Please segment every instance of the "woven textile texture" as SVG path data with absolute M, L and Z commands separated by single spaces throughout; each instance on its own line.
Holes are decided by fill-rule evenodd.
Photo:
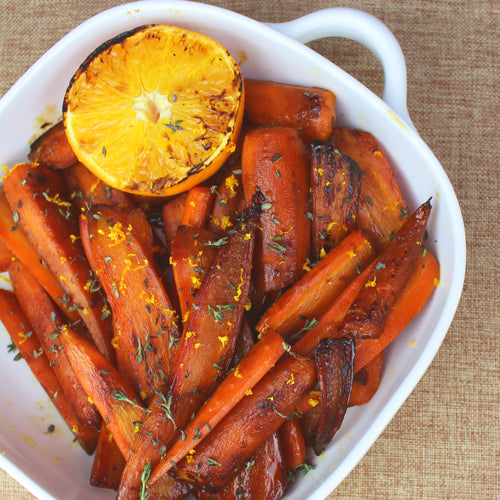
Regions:
M 261 21 L 284 22 L 321 8 L 342 6 L 357 8 L 373 14 L 385 23 L 399 40 L 406 58 L 408 75 L 408 109 L 416 128 L 444 167 L 457 193 L 463 214 L 467 235 L 468 264 L 463 294 L 455 319 L 436 357 L 423 378 L 392 421 L 359 464 L 331 495 L 330 499 L 453 499 L 500 499 L 500 357 L 497 343 L 500 335 L 500 304 L 497 288 L 500 278 L 499 180 L 500 168 L 496 155 L 499 144 L 497 121 L 500 114 L 498 94 L 500 71 L 500 3 L 496 0 L 351 1 L 319 0 L 314 1 L 292 0 L 212 0 L 206 2 L 233 10 Z M 108 0 L 27 0 L 20 2 L 0 0 L 0 95 L 4 94 L 41 55 L 70 30 L 94 14 L 123 2 Z M 379 64 L 368 50 L 353 42 L 329 39 L 311 43 L 313 48 L 349 72 L 378 94 L 383 90 L 383 75 Z M 0 470 L 0 499 L 15 500 L 35 498 Z

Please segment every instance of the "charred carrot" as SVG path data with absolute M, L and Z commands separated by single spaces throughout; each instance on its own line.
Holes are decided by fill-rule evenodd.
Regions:
M 33 245 L 19 226 L 18 213 L 11 210 L 3 191 L 0 194 L 0 237 L 9 247 L 15 255 L 30 271 L 55 302 L 59 305 L 66 316 L 72 321 L 76 321 L 79 317 L 76 306 L 68 295 L 61 286 L 60 282 L 49 269 Z
M 365 339 L 356 341 L 355 372 L 358 371 L 387 347 L 422 309 L 433 291 L 439 283 L 439 265 L 430 251 L 421 248 L 416 263 L 408 281 L 396 299 L 387 316 L 382 335 L 376 339 Z
M 373 247 L 366 237 L 359 231 L 355 231 L 346 238 L 298 281 L 289 288 L 264 314 L 259 321 L 256 327 L 259 332 L 263 333 L 269 328 L 277 331 L 285 336 L 297 334 L 313 327 L 321 316 L 338 296 L 357 275 L 374 257 Z
M 241 227 L 225 241 L 219 243 L 220 247 L 195 297 L 191 311 L 185 324 L 183 333 L 176 356 L 172 372 L 171 391 L 175 394 L 181 394 L 185 392 L 213 390 L 215 384 L 223 376 L 231 360 L 244 312 L 250 284 L 251 263 L 253 254 L 255 229 L 253 224 L 242 223 Z
M 378 338 L 382 333 L 385 320 L 388 312 L 397 296 L 408 280 L 417 259 L 419 246 L 421 246 L 426 226 L 431 210 L 430 200 L 420 206 L 405 223 L 379 257 L 376 266 L 359 292 L 353 304 L 347 312 L 340 329 L 341 335 L 357 339 L 366 338 Z
M 329 143 L 324 141 L 314 140 L 311 144 L 311 181 L 312 203 L 312 254 L 315 261 L 321 258 L 325 252 L 329 251 L 338 244 L 349 234 L 357 228 L 357 218 L 361 185 L 361 169 L 353 160 L 342 154 Z
M 32 162 L 48 167 L 56 169 L 64 169 L 76 163 L 78 160 L 69 143 L 66 136 L 63 122 L 61 121 L 51 127 L 47 130 L 31 145 L 28 159 Z
M 81 216 L 80 231 L 86 254 L 94 269 L 104 290 L 113 315 L 113 320 L 116 334 L 114 342 L 118 349 L 123 349 L 127 354 L 135 380 L 135 388 L 143 401 L 150 402 L 156 390 L 164 386 L 168 377 L 179 335 L 175 315 L 170 305 L 169 298 L 147 254 L 133 232 L 133 228 L 120 210 L 114 207 L 100 205 L 91 207 L 87 213 Z
M 209 491 L 221 488 L 235 472 L 279 427 L 294 410 L 297 404 L 311 388 L 315 381 L 316 374 L 313 362 L 309 359 L 291 356 L 278 363 L 254 388 L 251 394 L 241 400 L 238 404 L 208 435 L 189 457 L 185 457 L 178 465 L 175 471 L 180 477 L 191 481 Z M 153 482 L 159 478 L 153 471 L 150 481 Z
M 29 320 L 22 309 L 14 293 L 0 288 L 0 320 L 4 325 L 15 345 L 37 379 L 82 447 L 88 454 L 92 454 L 96 446 L 98 433 L 96 429 L 84 426 L 79 423 L 61 384 L 56 376 L 53 368 L 49 365 L 49 361 L 37 336 L 33 331 Z
M 353 382 L 352 389 L 349 400 L 349 406 L 362 405 L 369 402 L 379 387 L 383 360 L 383 351 L 382 351 L 362 368 L 356 372 L 353 378 Z
M 190 311 L 194 298 L 201 284 L 203 279 L 217 252 L 217 247 L 210 245 L 218 240 L 213 232 L 202 228 L 198 228 L 190 226 L 180 225 L 176 233 L 171 249 L 171 258 L 172 270 L 176 286 L 183 321 L 186 321 L 188 312 Z
M 339 339 L 323 339 L 315 350 L 315 359 L 320 395 L 320 410 L 318 422 L 313 433 L 307 436 L 308 441 L 312 443 L 315 452 L 318 456 L 326 447 L 340 427 L 346 412 L 352 387 L 354 360 L 354 340 L 346 338 Z
M 35 167 L 27 162 L 16 166 L 4 179 L 4 190 L 11 210 L 17 214 L 19 225 L 51 271 L 59 280 L 62 287 L 77 306 L 77 311 L 89 331 L 96 345 L 109 359 L 113 359 L 114 353 L 111 345 L 112 329 L 110 318 L 103 316 L 104 300 L 84 253 L 79 236 L 78 220 L 74 213 L 71 203 L 67 201 L 64 182 L 60 173 L 43 166 Z
M 309 174 L 310 168 L 305 147 L 296 129 L 287 128 L 252 129 L 245 136 L 242 154 L 242 178 L 246 207 L 258 202 L 262 210 L 259 220 L 259 230 L 256 235 L 256 245 L 254 263 L 254 277 L 256 285 L 260 290 L 267 292 L 283 288 L 292 284 L 304 274 L 303 266 L 309 256 L 311 223 L 308 217 L 309 183 Z
M 61 340 L 57 328 L 64 324 L 62 316 L 53 302 L 29 271 L 22 263 L 14 261 L 9 268 L 9 273 L 15 293 L 23 310 L 31 324 L 56 375 L 69 401 L 79 423 L 84 426 L 98 429 L 101 422 L 100 417 L 94 405 L 89 402 L 87 395 L 78 380 L 71 364 L 61 346 Z
M 306 462 L 306 444 L 300 423 L 298 417 L 294 416 L 283 423 L 278 432 L 283 452 L 283 456 L 285 461 L 286 469 L 290 472 Z
M 167 248 L 170 250 L 173 241 L 178 227 L 181 223 L 181 222 L 188 193 L 185 192 L 174 197 L 164 204 L 162 210 L 162 219 Z
M 400 228 L 408 216 L 407 206 L 394 173 L 374 136 L 367 132 L 343 127 L 335 127 L 333 134 L 335 147 L 345 155 L 353 159 L 360 167 L 363 173 L 359 204 L 358 225 L 366 231 L 379 253 L 389 244 L 391 238 Z
M 250 122 L 263 126 L 276 126 L 296 128 L 300 130 L 302 138 L 306 141 L 316 138 L 326 140 L 331 136 L 335 121 L 335 95 L 331 92 L 323 89 L 248 79 L 245 82 L 245 115 Z
M 217 424 L 246 396 L 252 393 L 252 389 L 256 384 L 274 365 L 285 351 L 285 344 L 281 336 L 275 332 L 269 332 L 269 334 L 255 345 L 236 367 L 234 371 L 229 372 L 225 379 L 220 383 L 212 395 L 196 414 L 185 429 L 182 438 L 178 439 L 165 455 L 162 462 L 155 471 L 155 477 L 159 477 L 169 470 L 192 450 L 196 448 Z
M 60 336 L 64 352 L 70 361 L 76 375 L 88 396 L 98 410 L 113 436 L 124 458 L 129 456 L 135 437 L 146 414 L 145 410 L 137 399 L 137 395 L 109 361 L 90 343 L 66 325 L 62 325 L 59 329 Z
M 181 221 L 181 225 L 186 225 L 199 228 L 203 228 L 206 224 L 212 209 L 215 194 L 210 187 L 202 186 L 195 186 L 189 190 L 187 196 Z
M 119 486 L 123 469 L 125 465 L 125 460 L 120 451 L 112 435 L 107 426 L 103 425 L 100 430 L 92 467 L 90 478 L 90 484 L 96 487 L 117 490 Z

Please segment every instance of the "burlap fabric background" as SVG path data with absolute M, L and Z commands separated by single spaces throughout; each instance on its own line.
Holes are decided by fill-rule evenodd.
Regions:
M 500 308 L 498 286 L 500 282 L 499 177 L 498 151 L 499 139 L 497 121 L 500 114 L 497 91 L 500 77 L 500 5 L 498 0 L 392 1 L 278 0 L 211 0 L 207 2 L 228 8 L 262 21 L 283 22 L 321 8 L 343 6 L 359 8 L 377 16 L 391 29 L 400 42 L 406 58 L 408 71 L 409 110 L 417 129 L 442 163 L 454 186 L 462 208 L 468 239 L 468 267 L 463 296 L 453 324 L 436 358 L 416 389 L 362 461 L 329 498 L 342 499 L 500 499 Z M 92 15 L 122 2 L 116 0 L 14 1 L 0 0 L 0 95 L 4 94 L 29 66 L 68 31 Z M 379 65 L 368 51 L 354 42 L 323 39 L 312 46 L 380 94 L 383 80 Z M 0 470 L 0 499 L 11 500 L 34 498 Z

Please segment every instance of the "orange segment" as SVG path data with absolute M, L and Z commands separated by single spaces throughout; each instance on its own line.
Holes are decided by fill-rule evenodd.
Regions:
M 212 175 L 224 162 L 235 147 L 243 116 L 244 94 L 242 77 L 237 64 L 225 48 L 204 35 L 173 26 L 155 25 L 140 28 L 120 35 L 97 48 L 81 66 L 70 82 L 64 101 L 64 120 L 67 137 L 78 159 L 103 181 L 115 188 L 138 194 L 162 196 L 182 192 Z

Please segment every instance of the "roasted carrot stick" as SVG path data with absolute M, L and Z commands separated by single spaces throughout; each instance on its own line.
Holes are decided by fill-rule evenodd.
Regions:
M 298 403 L 311 388 L 315 381 L 316 374 L 313 362 L 309 359 L 290 356 L 279 363 L 255 386 L 250 395 L 242 399 L 238 404 L 208 435 L 189 457 L 184 458 L 174 471 L 181 477 L 192 481 L 207 491 L 213 491 L 222 487 L 234 473 L 280 426 L 283 422 L 294 410 Z M 153 472 L 150 481 L 155 482 L 159 477 Z
M 315 452 L 318 456 L 326 447 L 342 424 L 347 409 L 352 386 L 354 359 L 354 340 L 346 338 L 339 339 L 323 339 L 315 350 L 315 359 L 320 395 L 320 411 L 318 423 L 312 434 L 306 437 L 312 444 Z
M 339 328 L 343 321 L 346 313 L 351 306 L 360 290 L 364 285 L 368 277 L 375 267 L 376 261 L 374 260 L 352 281 L 324 313 L 317 322 L 309 329 L 305 333 L 297 342 L 293 344 L 293 351 L 300 355 L 313 357 L 315 349 L 322 339 L 329 338 L 337 338 L 341 336 Z
M 63 122 L 61 121 L 51 127 L 47 130 L 32 144 L 27 158 L 32 162 L 48 167 L 59 169 L 64 169 L 72 165 L 78 161 L 67 139 L 64 128 Z
M 423 308 L 431 294 L 439 283 L 439 265 L 431 252 L 421 248 L 413 270 L 408 281 L 396 299 L 387 316 L 382 335 L 376 339 L 356 340 L 355 373 L 386 348 Z
M 59 305 L 66 316 L 72 321 L 76 321 L 79 317 L 76 306 L 61 286 L 60 282 L 48 267 L 20 227 L 17 220 L 18 216 L 11 210 L 3 191 L 0 194 L 0 237 L 9 247 L 15 255 L 30 271 L 55 302 Z
M 13 259 L 15 259 L 15 255 L 8 245 L 4 241 L 0 235 L 0 272 L 5 272 L 8 268 Z
M 221 237 L 227 235 L 229 229 L 233 228 L 238 211 L 243 197 L 243 190 L 240 176 L 235 175 L 231 170 L 224 179 L 217 189 L 212 211 L 208 224 L 208 228 L 220 235 Z M 239 166 L 241 168 L 241 161 Z
M 383 351 L 369 362 L 354 375 L 352 388 L 349 400 L 349 406 L 362 405 L 369 402 L 379 387 L 381 371 L 383 362 Z
M 185 205 L 188 193 L 186 192 L 178 195 L 170 199 L 163 205 L 162 212 L 162 220 L 166 243 L 168 250 L 170 250 L 178 227 L 181 223 Z
M 21 307 L 14 293 L 0 288 L 0 320 L 4 325 L 14 343 L 35 376 L 40 383 L 66 423 L 82 447 L 88 454 L 92 454 L 96 446 L 98 433 L 96 429 L 84 426 L 79 423 L 69 401 L 64 392 L 63 388 L 54 372 L 36 334 L 32 330 L 30 322 Z
M 244 142 L 242 154 L 242 178 L 246 207 L 258 202 L 263 210 L 259 219 L 259 230 L 256 235 L 256 245 L 254 263 L 254 277 L 256 285 L 260 290 L 267 292 L 283 288 L 292 284 L 304 274 L 303 266 L 309 256 L 311 223 L 307 215 L 308 211 L 310 166 L 304 144 L 300 138 L 297 130 L 289 128 L 253 129 L 247 133 Z
M 374 257 L 374 251 L 372 245 L 360 231 L 354 231 L 335 248 L 324 257 L 322 261 L 314 267 L 298 281 L 289 288 L 262 316 L 256 327 L 259 332 L 263 333 L 269 328 L 277 331 L 286 336 L 296 334 L 305 328 L 311 328 L 339 295 L 357 275 L 360 269 L 364 268 Z M 304 318 L 308 320 L 304 325 Z
M 210 245 L 218 240 L 213 232 L 206 229 L 190 226 L 180 225 L 176 233 L 171 249 L 171 259 L 172 269 L 180 305 L 182 318 L 184 322 L 187 320 L 187 315 L 191 308 L 195 296 L 207 271 L 211 264 L 217 252 L 217 247 Z
M 71 364 L 61 346 L 61 340 L 56 328 L 64 324 L 62 316 L 53 302 L 29 271 L 22 263 L 14 261 L 9 268 L 9 273 L 15 293 L 23 310 L 31 324 L 56 375 L 70 403 L 79 423 L 84 426 L 98 429 L 101 422 L 100 417 L 94 405 L 89 402 L 87 395 L 78 380 Z
M 122 475 L 117 497 L 118 500 L 136 500 L 143 485 L 142 477 L 145 470 L 154 468 L 168 448 L 173 444 L 178 437 L 183 435 L 183 430 L 189 421 L 192 415 L 200 406 L 207 395 L 201 392 L 178 395 L 157 391 L 148 408 L 148 412 L 139 432 L 136 437 L 131 452 L 127 458 L 126 464 Z M 154 490 L 161 489 L 160 480 L 155 486 Z M 177 479 L 170 486 L 177 490 Z M 170 475 L 167 474 L 162 477 L 166 480 Z
M 241 227 L 227 239 L 227 243 L 221 246 L 195 297 L 191 311 L 186 322 L 174 363 L 170 388 L 173 394 L 181 394 L 185 392 L 213 390 L 214 384 L 222 377 L 231 361 L 242 320 L 249 291 L 252 255 L 253 254 L 255 229 L 253 224 L 242 223 Z
M 123 456 L 127 458 L 130 453 L 134 439 L 147 413 L 138 401 L 136 394 L 114 367 L 94 346 L 66 325 L 63 325 L 58 329 L 63 347 L 63 351 L 67 356 L 79 381 L 106 423 L 112 434 Z
M 195 186 L 189 190 L 187 196 L 181 221 L 181 225 L 186 225 L 199 228 L 205 227 L 212 209 L 215 194 L 210 187 L 202 186 Z
M 245 83 L 245 115 L 250 122 L 263 126 L 273 126 L 292 127 L 300 130 L 302 138 L 307 141 L 315 138 L 325 140 L 331 136 L 335 120 L 335 95 L 331 92 L 323 89 L 283 84 L 266 81 L 247 79 Z
M 86 167 L 78 161 L 64 172 L 64 177 L 69 197 L 81 211 L 95 204 L 102 204 L 116 206 L 123 208 L 127 207 L 131 205 L 130 199 L 126 193 L 111 187 L 99 179 Z
M 305 463 L 307 450 L 305 441 L 298 417 L 296 416 L 288 419 L 283 423 L 278 432 L 283 451 L 283 455 L 287 471 L 291 471 L 296 468 Z
M 284 453 L 278 436 L 275 432 L 271 437 L 266 440 L 247 461 L 246 463 L 224 487 L 220 492 L 212 494 L 203 491 L 197 492 L 197 500 L 234 500 L 242 497 L 257 500 L 278 499 L 282 497 L 286 491 L 288 480 Z
M 24 163 L 16 166 L 4 179 L 4 189 L 11 211 L 18 213 L 19 225 L 49 268 L 59 280 L 62 287 L 78 307 L 78 312 L 97 346 L 109 359 L 113 359 L 114 353 L 111 345 L 112 333 L 112 325 L 109 317 L 103 317 L 104 299 L 92 273 L 78 236 L 78 220 L 73 211 L 71 203 L 66 200 L 65 186 L 61 174 L 46 167 Z
M 364 338 L 378 338 L 382 333 L 386 316 L 394 301 L 408 280 L 417 259 L 427 223 L 431 210 L 430 199 L 418 208 L 405 223 L 379 257 L 376 266 L 359 292 L 354 302 L 348 311 L 340 328 L 341 335 L 357 339 Z
M 358 219 L 358 225 L 366 231 L 379 253 L 389 244 L 391 238 L 400 228 L 408 216 L 407 207 L 396 178 L 386 158 L 374 136 L 367 132 L 343 127 L 335 127 L 333 134 L 335 147 L 345 155 L 351 158 L 360 166 L 363 173 L 361 188 Z
M 92 486 L 116 490 L 118 489 L 125 464 L 125 460 L 120 451 L 112 435 L 107 426 L 102 425 L 99 433 L 99 437 L 94 457 L 90 478 L 90 483 Z
M 321 258 L 325 252 L 329 251 L 338 244 L 349 234 L 356 229 L 361 185 L 361 169 L 353 160 L 342 154 L 329 143 L 324 141 L 314 140 L 311 144 L 311 181 L 312 203 L 312 254 L 315 261 Z
M 113 320 L 116 332 L 115 345 L 126 352 L 135 378 L 135 388 L 143 401 L 149 402 L 154 395 L 156 389 L 160 389 L 166 382 L 174 356 L 175 346 L 179 336 L 175 315 L 171 307 L 170 302 L 162 283 L 150 261 L 150 256 L 144 250 L 123 213 L 115 207 L 99 205 L 90 208 L 87 213 L 81 216 L 80 232 L 87 257 L 98 275 L 100 283 L 104 290 L 113 315 Z
M 155 472 L 155 477 L 159 477 L 169 470 L 193 449 L 195 449 L 217 424 L 247 395 L 251 394 L 253 388 L 256 384 L 274 365 L 285 351 L 285 344 L 281 336 L 275 332 L 270 332 L 267 336 L 257 343 L 239 363 L 234 371 L 230 372 L 193 418 L 185 429 L 182 438 L 178 439 L 166 454 Z

